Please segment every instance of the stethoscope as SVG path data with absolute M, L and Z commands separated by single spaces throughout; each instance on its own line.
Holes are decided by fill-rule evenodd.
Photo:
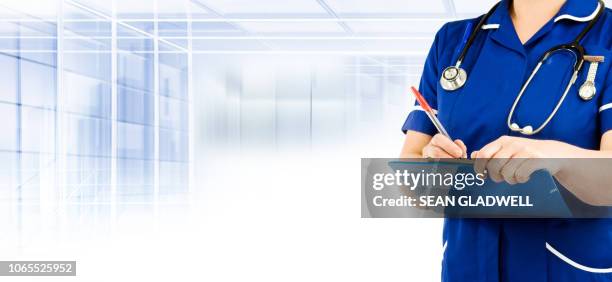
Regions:
M 538 133 L 550 122 L 557 112 L 569 91 L 576 80 L 579 72 L 585 61 L 585 51 L 580 42 L 596 23 L 602 14 L 604 5 L 602 0 L 598 0 L 597 14 L 581 32 L 571 43 L 559 45 L 550 49 L 542 55 L 529 77 L 523 85 L 512 106 L 507 118 L 507 125 L 510 130 L 526 135 L 533 135 Z M 573 74 L 561 97 L 552 112 L 540 126 L 534 129 L 530 124 L 522 127 L 512 121 L 516 107 L 530 83 L 537 73 L 540 68 L 551 55 L 561 51 L 567 51 L 575 56 L 575 62 L 573 66 Z M 501 2 L 498 2 L 488 13 L 484 15 L 476 26 L 475 26 L 460 53 L 455 65 L 445 68 L 442 73 L 440 80 L 440 84 L 443 89 L 447 91 L 454 91 L 464 86 L 467 80 L 467 73 L 461 66 L 467 52 L 472 45 L 479 31 Z M 591 83 L 582 85 L 579 91 L 579 95 L 583 100 L 587 101 L 593 98 L 596 92 L 595 85 Z

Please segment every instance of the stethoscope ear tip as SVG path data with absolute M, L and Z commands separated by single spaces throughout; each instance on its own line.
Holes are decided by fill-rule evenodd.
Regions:
M 534 132 L 534 130 L 532 126 L 528 125 L 522 128 L 516 123 L 512 123 L 510 126 L 510 129 L 515 132 L 519 132 L 525 135 L 532 135 Z
M 533 132 L 533 127 L 531 126 L 526 126 L 521 129 L 521 133 L 525 134 L 526 135 L 531 135 Z

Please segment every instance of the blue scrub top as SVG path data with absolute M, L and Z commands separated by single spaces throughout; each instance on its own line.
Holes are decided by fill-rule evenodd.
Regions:
M 438 81 L 444 68 L 455 64 L 464 32 L 469 23 L 474 27 L 480 18 L 447 23 L 439 30 L 426 60 L 420 88 L 430 105 L 438 111 L 439 118 L 453 138 L 464 140 L 469 153 L 504 135 L 521 136 L 507 129 L 506 119 L 514 100 L 542 54 L 556 45 L 572 42 L 594 16 L 598 7 L 597 0 L 568 0 L 556 16 L 523 45 L 518 38 L 509 14 L 509 0 L 502 0 L 501 4 L 490 17 L 467 54 L 462 66 L 468 73 L 467 83 L 461 89 L 451 92 L 443 90 Z M 443 235 L 444 252 L 442 281 L 612 281 L 612 220 L 602 219 L 542 220 L 446 219 Z M 597 93 L 593 100 L 583 101 L 577 93 L 586 78 L 591 63 L 586 62 L 579 74 L 578 78 L 556 115 L 544 130 L 529 138 L 557 140 L 588 149 L 599 149 L 601 135 L 612 128 L 612 77 L 609 73 L 612 65 L 612 10 L 606 9 L 597 23 L 581 42 L 588 55 L 605 56 L 605 61 L 599 64 L 595 82 Z M 535 78 L 519 104 L 512 120 L 521 125 L 532 124 L 536 129 L 552 110 L 562 94 L 570 74 L 571 53 L 562 53 L 550 60 Z M 415 110 L 409 114 L 402 129 L 434 135 L 436 130 L 423 111 Z

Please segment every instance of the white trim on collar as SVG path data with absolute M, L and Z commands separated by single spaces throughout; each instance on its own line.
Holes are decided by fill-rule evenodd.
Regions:
M 553 22 L 557 22 L 564 19 L 568 19 L 580 22 L 585 22 L 590 21 L 595 18 L 600 9 L 602 9 L 601 4 L 602 3 L 598 3 L 597 7 L 594 11 L 593 13 L 588 16 L 584 17 L 577 17 L 572 15 L 566 14 L 561 15 L 555 18 Z
M 482 25 L 481 29 L 485 30 L 492 29 L 497 29 L 501 26 L 498 24 L 484 24 L 486 25 Z

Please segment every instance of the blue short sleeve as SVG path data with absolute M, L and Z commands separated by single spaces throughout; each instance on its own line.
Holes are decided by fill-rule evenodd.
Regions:
M 429 119 L 425 112 L 421 110 L 412 110 L 408 115 L 402 127 L 402 130 L 405 134 L 409 130 L 420 132 L 432 136 L 437 133 L 437 129 L 435 127 Z
M 440 48 L 438 47 L 444 44 L 440 42 L 446 29 L 446 24 L 436 34 L 434 41 L 425 61 L 424 67 L 419 86 L 419 90 L 432 108 L 437 110 L 437 85 L 439 77 L 438 60 Z M 415 101 L 415 109 L 411 111 L 405 121 L 402 127 L 402 131 L 405 133 L 409 130 L 416 131 L 433 136 L 437 132 L 435 127 L 424 112 Z
M 600 120 L 600 128 L 602 136 L 606 131 L 612 130 L 612 75 L 608 74 L 607 80 L 602 90 L 602 94 L 601 99 L 599 110 Z

